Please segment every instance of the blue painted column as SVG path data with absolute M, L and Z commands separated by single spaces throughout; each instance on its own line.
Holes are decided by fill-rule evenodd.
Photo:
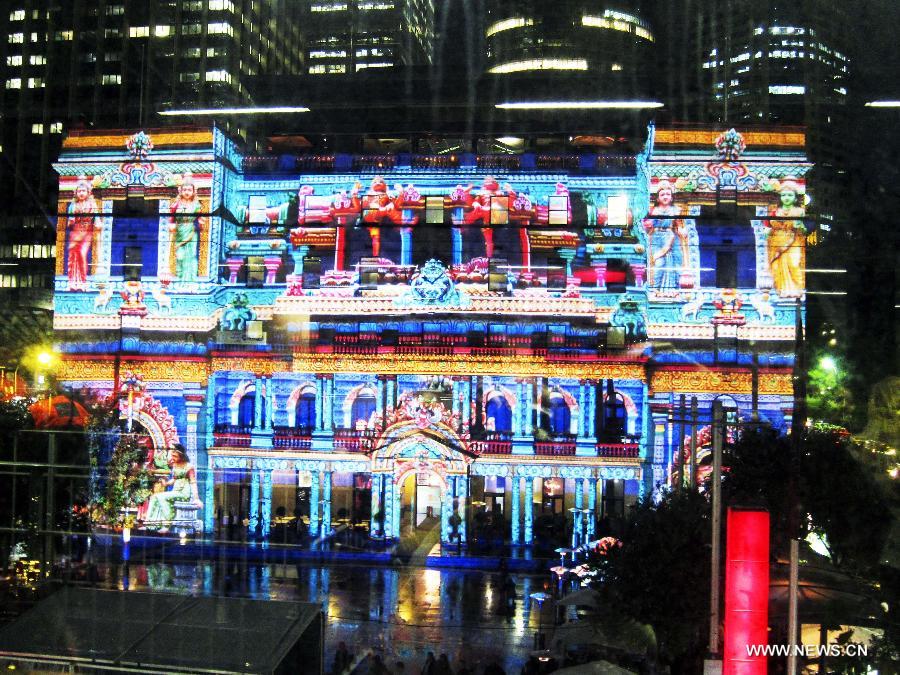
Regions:
M 325 413 L 327 409 L 325 403 L 327 394 L 326 391 L 327 382 L 322 375 L 316 375 L 316 410 L 315 431 L 322 431 L 324 428 L 324 423 Z
M 370 537 L 375 537 L 375 533 L 380 529 L 380 522 L 377 516 L 381 506 L 381 492 L 384 476 L 384 474 L 376 473 L 371 476 L 371 509 L 370 532 Z
M 464 544 L 467 542 L 466 511 L 468 496 L 468 492 L 469 480 L 467 476 L 458 476 L 456 480 L 457 494 L 457 514 L 460 518 L 460 522 L 458 530 L 460 542 Z
M 331 431 L 334 426 L 334 378 L 331 376 L 324 379 L 323 419 L 322 426 L 324 431 Z
M 204 531 L 210 535 L 214 535 L 215 511 L 215 482 L 214 484 L 215 475 L 214 462 L 212 457 L 207 457 L 207 470 L 204 482 L 205 489 L 204 494 Z
M 533 380 L 526 385 L 526 392 L 527 396 L 526 400 L 526 404 L 523 408 L 524 430 L 524 436 L 533 436 L 533 424 L 532 413 L 535 390 L 535 384 Z
M 263 380 L 261 377 L 257 377 L 255 381 L 254 394 L 254 429 L 258 430 L 262 428 L 262 386 Z
M 259 471 L 251 468 L 250 473 L 251 483 L 250 488 L 249 511 L 249 535 L 255 535 L 259 519 L 260 482 L 260 476 Z
M 595 538 L 596 528 L 596 512 L 597 478 L 587 478 L 588 490 L 588 503 L 587 507 L 590 511 L 587 523 L 587 538 L 590 542 Z
M 265 379 L 266 385 L 266 392 L 268 402 L 266 408 L 266 415 L 264 421 L 263 419 L 264 428 L 270 429 L 274 426 L 275 416 L 275 391 L 273 379 L 270 377 Z
M 385 539 L 395 538 L 396 534 L 394 530 L 395 495 L 396 487 L 392 476 L 388 474 L 384 476 L 385 488 L 384 505 Z
M 318 537 L 320 533 L 320 474 L 318 470 L 311 470 L 311 477 L 310 502 L 310 517 L 309 532 L 312 537 Z
M 331 522 L 331 506 L 332 484 L 332 471 L 321 471 L 322 481 L 322 498 L 323 502 L 322 513 L 321 536 L 326 536 L 330 535 L 332 531 Z
M 524 385 L 520 380 L 516 385 L 516 397 L 517 403 L 515 408 L 512 412 L 512 432 L 514 436 L 522 436 L 522 427 L 523 409 L 528 408 L 524 395 Z
M 378 377 L 376 384 L 377 391 L 376 398 L 376 406 L 375 410 L 377 419 L 381 419 L 383 412 L 384 380 Z
M 525 477 L 525 494 L 524 517 L 524 542 L 527 546 L 533 544 L 533 507 L 534 485 L 534 477 Z
M 578 403 L 579 407 L 578 426 L 577 432 L 579 437 L 586 437 L 587 423 L 587 405 L 586 386 L 584 382 L 580 382 L 578 388 Z
M 401 486 L 395 483 L 392 475 L 389 479 L 393 486 L 392 527 L 393 536 L 399 539 L 401 535 Z
M 441 540 L 442 544 L 449 544 L 452 531 L 450 524 L 450 519 L 453 508 L 454 481 L 453 477 L 447 477 L 447 485 L 442 495 L 441 510 Z
M 467 427 L 470 425 L 470 421 L 472 408 L 472 402 L 471 381 L 467 378 L 462 382 L 463 388 L 462 417 L 464 426 Z
M 576 478 L 575 482 L 574 508 L 579 509 L 574 512 L 572 540 L 572 547 L 575 548 L 582 544 L 583 520 L 584 515 L 580 510 L 583 509 L 584 487 L 584 478 Z
M 401 251 L 401 265 L 412 265 L 412 228 L 405 227 L 400 229 Z
M 392 409 L 396 407 L 395 395 L 395 386 L 396 376 L 390 376 L 386 383 L 387 391 L 387 404 L 388 408 Z
M 272 493 L 273 489 L 272 480 L 272 470 L 260 470 L 262 499 L 261 497 L 261 512 L 260 516 L 261 522 L 260 529 L 262 538 L 268 538 L 271 528 L 272 498 Z
M 521 477 L 514 476 L 510 479 L 511 483 L 511 544 L 516 545 L 521 543 L 520 524 L 520 506 L 522 481 Z
M 451 228 L 452 244 L 452 260 L 451 264 L 458 265 L 462 263 L 462 228 L 454 227 Z
M 596 391 L 596 387 L 593 383 L 586 385 L 587 391 L 586 401 L 587 409 L 587 426 L 585 436 L 591 439 L 596 438 L 596 414 L 597 410 Z

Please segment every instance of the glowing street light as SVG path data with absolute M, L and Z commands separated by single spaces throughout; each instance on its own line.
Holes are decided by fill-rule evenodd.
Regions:
M 826 355 L 821 358 L 819 362 L 819 366 L 823 369 L 831 373 L 836 373 L 838 370 L 838 365 L 836 360 L 831 356 Z

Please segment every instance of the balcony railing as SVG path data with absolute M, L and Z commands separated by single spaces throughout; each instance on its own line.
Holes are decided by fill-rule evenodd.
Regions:
M 275 426 L 273 429 L 273 448 L 301 449 L 310 449 L 312 444 L 312 429 L 308 427 L 295 427 Z
M 334 429 L 334 447 L 336 451 L 350 452 L 369 453 L 374 449 L 375 443 L 376 431 L 369 429 L 360 430 L 350 429 Z
M 534 446 L 535 454 L 539 456 L 574 456 L 576 453 L 576 443 L 546 442 L 535 442 Z
M 624 459 L 638 459 L 640 455 L 640 448 L 638 443 L 597 443 L 598 457 Z
M 214 445 L 219 446 L 242 447 L 249 447 L 251 443 L 251 437 L 252 427 L 245 425 L 217 424 L 214 428 L 213 434 L 214 438 Z

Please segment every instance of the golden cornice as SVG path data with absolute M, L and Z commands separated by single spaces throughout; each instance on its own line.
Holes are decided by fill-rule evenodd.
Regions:
M 207 145 L 213 145 L 213 132 L 209 130 L 196 130 L 198 131 L 158 132 L 149 132 L 156 150 L 165 147 Z M 89 134 L 70 136 L 63 141 L 63 149 L 82 149 L 121 148 L 125 153 L 125 142 L 132 135 L 128 133 L 99 135 Z
M 673 144 L 701 146 L 713 146 L 722 132 L 717 130 L 657 129 L 654 135 L 654 144 L 659 145 Z M 794 147 L 802 150 L 805 146 L 805 134 L 801 131 L 792 132 L 786 131 L 769 132 L 761 131 L 742 131 L 741 134 L 748 147 L 758 146 L 779 147 Z
M 667 392 L 682 393 L 713 393 L 746 394 L 752 393 L 752 375 L 749 371 L 711 370 L 659 370 L 653 373 L 650 384 L 651 393 L 663 393 Z M 759 394 L 791 396 L 794 391 L 791 373 L 767 372 L 759 374 Z

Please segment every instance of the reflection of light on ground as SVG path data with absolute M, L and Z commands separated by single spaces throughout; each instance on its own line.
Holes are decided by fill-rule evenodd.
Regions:
M 438 604 L 440 600 L 441 578 L 441 572 L 436 569 L 426 569 L 423 574 L 424 588 L 424 599 L 430 604 L 434 605 Z

